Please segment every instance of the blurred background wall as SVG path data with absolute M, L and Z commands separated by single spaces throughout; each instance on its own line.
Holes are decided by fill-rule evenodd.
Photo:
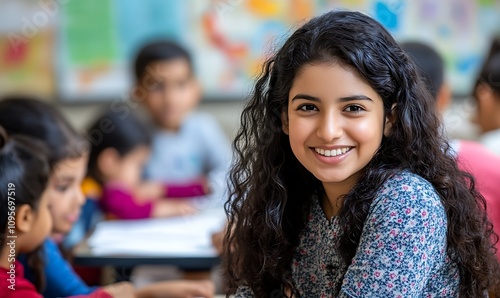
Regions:
M 56 103 L 78 129 L 82 129 L 107 105 L 128 100 L 130 89 L 134 82 L 131 73 L 131 64 L 139 47 L 144 43 L 159 38 L 173 39 L 187 47 L 193 55 L 197 75 L 203 86 L 205 95 L 199 109 L 213 113 L 219 120 L 230 137 L 234 136 L 238 125 L 239 114 L 262 62 L 294 29 L 310 17 L 331 9 L 340 8 L 359 10 L 377 18 L 399 41 L 420 40 L 433 45 L 443 56 L 446 62 L 447 78 L 452 86 L 455 100 L 445 118 L 450 134 L 456 137 L 475 138 L 477 132 L 467 119 L 474 108 L 469 98 L 472 85 L 492 36 L 500 33 L 500 0 L 494 0 L 231 0 L 0 0 L 0 94 L 21 93 L 34 94 Z

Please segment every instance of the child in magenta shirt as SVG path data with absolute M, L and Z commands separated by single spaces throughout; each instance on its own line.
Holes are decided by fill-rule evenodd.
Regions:
M 101 130 L 102 136 L 99 140 L 91 142 L 91 150 L 89 158 L 88 173 L 95 181 L 102 185 L 101 205 L 104 211 L 113 217 L 121 219 L 136 219 L 154 217 L 165 217 L 191 214 L 197 212 L 191 201 L 177 199 L 204 195 L 207 191 L 202 178 L 187 183 L 175 185 L 150 182 L 146 184 L 141 181 L 141 174 L 149 157 L 151 137 L 147 127 L 143 124 L 132 114 L 122 115 L 116 112 L 109 111 L 95 122 L 89 131 L 89 135 Z

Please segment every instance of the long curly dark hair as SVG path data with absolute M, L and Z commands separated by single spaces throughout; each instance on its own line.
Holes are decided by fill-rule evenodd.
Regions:
M 389 135 L 383 137 L 380 147 L 361 174 L 358 182 L 344 198 L 344 202 L 337 216 L 343 232 L 338 238 L 338 249 L 346 264 L 350 264 L 355 253 L 369 208 L 379 189 L 388 177 L 403 170 L 414 172 L 430 182 L 438 193 L 444 206 L 448 221 L 447 244 L 448 254 L 458 266 L 460 275 L 460 297 L 479 297 L 498 280 L 498 267 L 493 244 L 499 240 L 486 216 L 486 202 L 476 190 L 472 176 L 459 170 L 450 148 L 442 132 L 441 122 L 436 114 L 432 97 L 417 72 L 416 66 L 393 38 L 378 22 L 359 12 L 331 11 L 310 21 L 294 32 L 277 52 L 265 62 L 252 94 L 241 115 L 241 126 L 234 142 L 235 160 L 230 173 L 230 196 L 225 206 L 229 219 L 229 227 L 225 237 L 224 267 L 229 293 L 234 293 L 239 285 L 249 286 L 257 297 L 288 296 L 296 292 L 290 273 L 293 253 L 299 241 L 299 235 L 304 226 L 309 204 L 308 197 L 324 192 L 321 182 L 302 166 L 292 152 L 288 137 L 282 130 L 282 116 L 287 113 L 289 91 L 298 72 L 304 65 L 315 63 L 339 63 L 357 72 L 382 97 L 385 112 L 389 113 L 394 103 L 394 121 Z

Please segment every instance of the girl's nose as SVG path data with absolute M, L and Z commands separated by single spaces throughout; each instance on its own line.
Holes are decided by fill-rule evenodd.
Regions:
M 341 118 L 333 113 L 328 113 L 323 116 L 319 122 L 319 126 L 317 129 L 317 136 L 324 140 L 324 141 L 328 143 L 332 141 L 341 137 L 343 133 L 343 130 Z
M 76 198 L 76 200 L 75 200 L 79 206 L 83 206 L 85 204 L 86 198 L 80 187 L 76 192 L 75 194 Z

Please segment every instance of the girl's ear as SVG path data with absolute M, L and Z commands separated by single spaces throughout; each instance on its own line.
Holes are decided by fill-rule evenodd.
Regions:
M 442 113 L 448 108 L 451 102 L 452 96 L 452 92 L 451 88 L 449 84 L 445 82 L 446 83 L 443 83 L 441 87 L 440 87 L 436 96 L 436 105 L 439 112 Z
M 105 176 L 111 176 L 120 158 L 118 151 L 115 149 L 110 147 L 105 149 L 101 152 L 97 158 L 97 167 L 100 173 Z
M 494 95 L 493 91 L 489 85 L 483 83 L 479 83 L 477 87 L 476 92 L 477 96 L 476 97 L 479 102 L 480 100 L 482 104 L 486 106 L 490 106 L 491 103 L 494 102 Z
M 22 233 L 26 233 L 30 231 L 32 229 L 34 220 L 36 219 L 36 215 L 33 209 L 28 204 L 24 204 L 17 208 L 16 209 L 16 215 L 15 219 L 16 229 Z
M 390 111 L 388 112 L 386 116 L 384 128 L 384 136 L 387 137 L 390 135 L 392 127 L 396 120 L 397 115 L 396 111 L 397 107 L 397 105 L 395 102 L 391 107 Z
M 137 102 L 143 104 L 145 103 L 146 95 L 147 97 L 147 92 L 145 88 L 138 84 L 132 88 L 130 95 L 131 93 L 131 99 L 134 103 Z
M 288 117 L 286 110 L 285 112 L 284 110 L 281 114 L 282 128 L 283 132 L 288 135 L 289 135 Z

